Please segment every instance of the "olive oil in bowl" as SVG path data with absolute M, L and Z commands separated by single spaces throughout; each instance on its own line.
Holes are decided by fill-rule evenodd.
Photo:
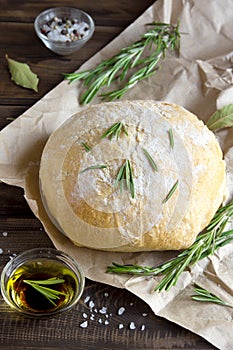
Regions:
M 1 286 L 2 294 L 6 302 L 15 309 L 25 315 L 33 317 L 43 317 L 54 316 L 69 309 L 77 303 L 84 289 L 84 277 L 76 261 L 67 255 L 54 249 L 34 249 L 23 253 L 8 263 L 3 270 L 1 278 Z

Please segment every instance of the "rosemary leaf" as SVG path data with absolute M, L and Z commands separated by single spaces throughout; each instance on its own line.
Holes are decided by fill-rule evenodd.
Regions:
M 61 278 L 52 277 L 54 278 L 50 278 L 45 280 L 24 280 L 24 282 L 26 281 L 34 284 L 45 285 L 51 285 L 63 283 L 66 281 L 63 279 L 59 279 Z
M 233 308 L 233 305 L 226 302 L 214 294 L 205 289 L 200 286 L 196 284 L 194 286 L 194 291 L 196 294 L 191 296 L 192 299 L 197 301 L 206 302 L 210 302 L 229 307 Z
M 157 165 L 156 164 L 152 157 L 149 153 L 144 147 L 143 149 L 144 153 L 146 156 L 150 164 L 155 171 L 158 171 Z
M 110 266 L 107 267 L 107 272 L 113 273 L 151 276 L 163 276 L 162 280 L 155 286 L 155 291 L 159 292 L 163 290 L 168 290 L 177 283 L 180 276 L 189 266 L 193 265 L 202 259 L 214 253 L 218 249 L 232 242 L 233 240 L 233 230 L 224 231 L 227 224 L 233 215 L 233 201 L 226 205 L 221 207 L 220 207 L 209 224 L 201 234 L 199 234 L 193 244 L 187 249 L 178 254 L 176 257 L 157 266 L 149 267 L 151 266 L 129 265 L 122 265 L 114 263 Z
M 91 150 L 90 146 L 88 146 L 88 144 L 84 142 L 81 143 L 87 153 L 88 152 Z
M 170 128 L 168 132 L 169 136 L 170 145 L 173 150 L 174 147 L 174 138 L 172 129 Z
M 52 278 L 51 279 L 43 280 L 23 280 L 23 282 L 29 285 L 42 295 L 50 302 L 55 306 L 57 306 L 55 302 L 52 300 L 59 300 L 61 295 L 67 295 L 64 293 L 51 288 L 45 287 L 45 285 L 51 285 L 63 283 L 65 282 L 64 279 Z
M 80 99 L 80 104 L 87 104 L 98 94 L 101 88 L 110 86 L 112 82 L 118 79 L 122 82 L 126 81 L 126 83 L 118 90 L 102 93 L 102 99 L 113 100 L 121 98 L 127 91 L 140 81 L 147 78 L 156 73 L 160 65 L 160 61 L 165 58 L 167 50 L 175 51 L 179 51 L 180 34 L 179 29 L 179 22 L 176 26 L 165 23 L 151 23 L 152 28 L 142 35 L 139 40 L 126 47 L 121 49 L 117 54 L 103 61 L 96 67 L 86 71 L 64 74 L 64 78 L 71 82 L 82 80 L 86 89 L 86 90 Z M 137 70 L 129 77 L 128 82 L 127 77 L 132 69 Z
M 83 173 L 90 170 L 101 169 L 107 168 L 107 166 L 103 164 L 96 164 L 98 165 L 94 165 L 86 168 L 81 171 L 80 173 Z
M 176 190 L 178 186 L 179 182 L 179 180 L 177 180 L 170 190 L 166 196 L 163 200 L 162 203 L 165 204 L 172 196 Z
M 121 122 L 116 122 L 118 123 L 114 123 L 101 137 L 101 139 L 108 137 L 112 138 L 112 137 L 116 136 L 117 140 L 119 137 L 122 130 L 128 137 L 128 134 L 126 130 L 125 125 Z
M 233 104 L 228 104 L 230 105 L 225 106 L 221 109 L 216 111 L 210 118 L 207 123 L 207 127 L 211 130 L 213 131 L 219 129 L 227 127 L 232 127 L 233 125 Z

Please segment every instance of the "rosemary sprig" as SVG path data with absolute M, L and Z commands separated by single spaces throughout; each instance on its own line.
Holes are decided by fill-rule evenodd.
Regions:
M 153 170 L 158 171 L 157 165 L 156 164 L 152 157 L 149 153 L 144 147 L 143 150 L 143 151 L 147 158 L 150 164 L 153 169 Z
M 196 284 L 194 286 L 194 291 L 196 294 L 191 296 L 192 299 L 197 301 L 206 302 L 210 302 L 215 303 L 219 305 L 227 306 L 233 308 L 233 305 L 226 302 L 214 294 L 205 289 L 200 286 Z
M 178 186 L 179 182 L 179 180 L 177 180 L 172 187 L 164 199 L 163 199 L 162 203 L 165 204 L 172 196 L 176 190 Z
M 103 164 L 96 164 L 98 165 L 93 165 L 86 168 L 81 171 L 80 173 L 83 173 L 90 170 L 101 169 L 107 168 L 107 166 Z
M 154 267 L 135 265 L 122 265 L 114 263 L 110 266 L 107 267 L 107 272 L 122 274 L 127 274 L 151 276 L 164 276 L 155 288 L 155 291 L 169 290 L 173 286 L 176 284 L 180 276 L 189 266 L 193 265 L 202 259 L 214 253 L 218 249 L 233 241 L 233 230 L 224 231 L 224 229 L 233 214 L 233 201 L 225 206 L 220 207 L 209 224 L 203 232 L 197 236 L 195 242 L 187 249 L 182 252 L 172 259 Z
M 114 123 L 101 137 L 101 139 L 109 137 L 111 140 L 115 135 L 117 139 L 118 139 L 122 131 L 128 136 L 128 134 L 125 127 L 124 123 L 120 122 L 116 122 L 118 123 Z
M 107 92 L 101 95 L 104 100 L 114 100 L 120 98 L 139 81 L 147 78 L 155 73 L 158 69 L 160 61 L 166 56 L 166 52 L 170 48 L 171 51 L 179 51 L 180 34 L 179 29 L 179 23 L 175 26 L 170 24 L 153 22 L 155 23 L 148 24 L 154 27 L 143 34 L 139 40 L 128 46 L 122 49 L 115 55 L 110 58 L 103 61 L 95 68 L 86 71 L 70 73 L 63 76 L 71 82 L 79 80 L 83 80 L 84 84 L 87 88 L 85 92 L 80 99 L 80 104 L 87 104 L 98 94 L 100 89 L 105 86 L 109 87 L 114 80 L 125 81 L 129 71 L 137 67 L 136 71 L 130 77 L 125 85 L 118 90 Z M 149 52 L 148 56 L 143 57 L 143 55 L 147 49 Z
M 55 306 L 57 306 L 54 300 L 59 300 L 61 295 L 67 295 L 64 293 L 51 288 L 45 287 L 45 285 L 51 285 L 63 283 L 66 281 L 63 279 L 58 278 L 54 277 L 46 280 L 23 280 L 23 282 L 29 285 L 44 296 L 47 300 Z
M 119 170 L 119 171 L 116 177 L 115 186 L 116 187 L 120 184 L 121 191 L 123 188 L 124 181 L 126 182 L 126 186 L 129 191 L 130 189 L 131 197 L 134 198 L 135 196 L 134 182 L 133 177 L 132 168 L 129 160 L 126 160 Z

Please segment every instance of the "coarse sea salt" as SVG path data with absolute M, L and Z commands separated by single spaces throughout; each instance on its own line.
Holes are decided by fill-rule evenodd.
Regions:
M 80 21 L 76 19 L 66 19 L 54 17 L 54 19 L 42 25 L 40 29 L 41 33 L 46 36 L 51 40 L 59 42 L 72 42 L 77 41 L 87 36 L 90 31 L 90 27 L 89 26 L 86 22 Z
M 98 311 L 102 314 L 106 314 L 107 310 L 108 309 L 104 306 Z
M 125 308 L 124 307 L 120 307 L 118 310 L 118 315 L 122 315 L 125 311 Z
M 1 247 L 0 249 L 0 254 L 4 253 L 3 252 L 3 249 Z
M 80 327 L 84 328 L 87 328 L 88 324 L 88 321 L 85 321 L 81 323 L 80 326 Z
M 92 309 L 95 305 L 93 301 L 91 300 L 89 303 L 89 307 Z
M 89 324 L 90 321 L 96 322 L 103 326 L 106 326 L 110 324 L 111 320 L 112 313 L 108 313 L 108 308 L 105 306 L 98 307 L 95 303 L 94 300 L 92 300 L 90 296 L 86 296 L 84 300 L 84 303 L 88 304 L 89 309 L 90 313 L 83 312 L 82 317 L 83 315 L 83 322 L 79 324 L 81 328 L 87 328 Z M 123 315 L 126 310 L 125 307 L 121 306 L 116 310 L 116 314 L 120 316 Z M 128 329 L 133 330 L 137 328 L 135 322 L 131 321 L 128 325 Z M 146 328 L 145 324 L 142 324 L 138 329 L 143 332 Z M 119 323 L 117 327 L 118 327 L 119 330 L 124 328 L 125 327 L 123 323 Z M 141 314 L 144 317 L 148 316 L 147 315 L 146 311 Z M 109 293 L 104 293 L 104 296 L 107 297 Z M 135 304 L 131 301 L 130 306 L 132 306 Z
M 88 296 L 84 299 L 84 303 L 86 303 L 90 300 L 90 296 Z
M 2 232 L 2 234 L 4 237 L 8 236 L 8 232 Z
M 131 330 L 136 329 L 136 326 L 134 322 L 130 322 L 129 327 Z

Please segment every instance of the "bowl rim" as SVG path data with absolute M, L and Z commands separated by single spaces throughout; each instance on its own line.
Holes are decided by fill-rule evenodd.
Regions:
M 42 40 L 58 45 L 62 47 L 67 47 L 67 43 L 69 47 L 74 46 L 78 46 L 82 43 L 88 41 L 92 36 L 94 32 L 95 28 L 95 23 L 91 15 L 84 11 L 80 9 L 73 7 L 66 6 L 68 7 L 62 6 L 64 7 L 55 7 L 49 8 L 39 13 L 36 17 L 34 21 L 34 28 L 38 37 Z M 86 16 L 88 19 L 90 23 L 90 30 L 88 34 L 84 37 L 76 41 L 74 41 L 68 42 L 70 43 L 50 39 L 45 35 L 41 32 L 38 23 L 39 19 L 43 16 L 53 11 L 54 12 L 59 11 L 67 11 L 67 10 L 71 11 L 75 11 L 80 13 Z

